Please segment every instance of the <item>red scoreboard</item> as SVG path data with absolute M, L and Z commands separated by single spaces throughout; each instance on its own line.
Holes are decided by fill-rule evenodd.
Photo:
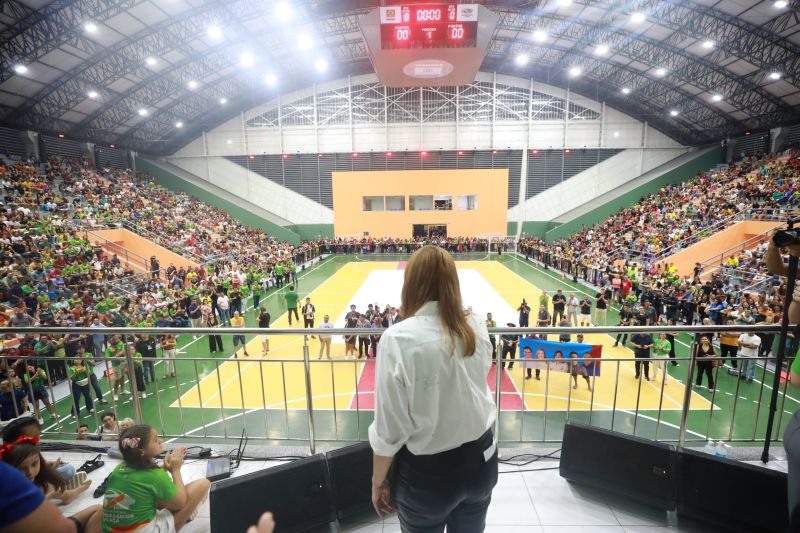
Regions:
M 477 46 L 478 20 L 478 4 L 426 4 L 409 6 L 399 5 L 380 8 L 381 50 L 433 48 L 468 48 Z

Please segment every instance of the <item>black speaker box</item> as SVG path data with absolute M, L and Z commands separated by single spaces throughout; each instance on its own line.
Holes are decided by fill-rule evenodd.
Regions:
M 331 480 L 331 490 L 335 508 L 340 519 L 352 516 L 372 509 L 371 492 L 372 462 L 372 451 L 368 441 L 331 451 L 326 454 Z
M 210 494 L 211 533 L 243 532 L 256 523 L 263 512 L 272 511 L 276 524 L 276 532 L 296 532 L 327 524 L 335 519 L 331 497 L 327 465 L 323 455 L 319 454 L 278 466 L 213 483 Z
M 676 504 L 675 487 L 675 449 L 668 444 L 655 442 L 573 422 L 567 422 L 564 432 L 560 463 L 560 475 L 570 481 L 584 484 L 610 492 L 665 510 L 673 510 Z
M 677 505 L 679 514 L 726 530 L 752 533 L 757 532 L 778 532 L 789 531 L 788 513 L 787 474 L 766 468 L 718 457 L 699 451 L 683 448 L 678 450 L 678 498 Z

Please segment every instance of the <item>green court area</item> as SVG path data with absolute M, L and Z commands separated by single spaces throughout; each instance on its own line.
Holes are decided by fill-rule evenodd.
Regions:
M 318 443 L 364 440 L 372 419 L 370 391 L 362 388 L 374 363 L 345 359 L 335 344 L 333 362 L 316 359 L 317 343 L 310 342 L 310 383 L 305 383 L 302 336 L 272 336 L 268 360 L 260 362 L 260 339 L 247 338 L 250 357 L 234 359 L 230 336 L 223 337 L 224 353 L 210 354 L 207 337 L 180 336 L 176 378 L 163 379 L 163 365 L 156 364 L 156 382 L 147 386 L 148 397 L 140 400 L 142 418 L 167 437 L 216 442 L 228 438 L 238 438 L 245 425 L 250 439 L 265 439 L 275 443 L 307 444 L 310 432 L 306 387 L 312 388 L 314 437 Z M 525 399 L 520 409 L 502 408 L 500 419 L 500 441 L 509 446 L 560 441 L 565 420 L 576 420 L 626 433 L 663 440 L 677 440 L 689 364 L 682 360 L 680 366 L 669 366 L 669 380 L 643 384 L 632 377 L 632 361 L 605 362 L 602 375 L 596 378 L 595 389 L 606 390 L 606 397 L 558 385 L 556 380 L 544 384 L 524 380 L 521 368 L 512 370 L 511 393 Z M 700 445 L 710 438 L 744 443 L 763 440 L 773 374 L 759 367 L 755 384 L 741 382 L 724 367 L 717 370 L 717 390 L 713 394 L 706 388 L 695 388 L 687 421 L 687 442 Z M 315 304 L 332 309 L 331 320 L 374 271 L 388 276 L 409 256 L 331 256 L 300 272 L 298 292 L 302 297 L 313 293 Z M 518 297 L 520 287 L 530 286 L 553 293 L 556 289 L 595 296 L 588 288 L 512 254 L 488 258 L 484 255 L 455 258 L 465 267 L 480 273 L 506 301 Z M 98 407 L 95 416 L 82 411 L 80 421 L 94 430 L 106 407 L 116 409 L 119 418 L 136 416 L 130 395 L 113 402 L 104 378 L 100 381 L 108 405 Z M 53 437 L 63 438 L 77 431 L 78 420 L 69 417 L 72 402 L 64 398 L 57 403 L 58 421 L 46 414 L 44 427 Z M 775 436 L 779 436 L 800 403 L 800 393 L 791 391 L 779 397 Z M 286 327 L 286 315 L 279 290 L 272 290 L 260 303 L 272 314 L 274 327 Z M 690 335 L 679 335 L 676 348 L 678 359 L 689 357 Z M 617 358 L 621 349 L 612 350 L 613 337 L 594 334 L 604 346 L 604 356 Z M 257 327 L 255 312 L 249 308 L 245 325 Z M 608 311 L 608 325 L 617 324 L 617 308 Z

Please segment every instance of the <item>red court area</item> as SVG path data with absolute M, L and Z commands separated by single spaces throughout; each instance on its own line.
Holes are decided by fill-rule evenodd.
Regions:
M 358 382 L 357 392 L 354 396 L 350 405 L 350 409 L 369 410 L 374 409 L 375 364 L 370 363 L 365 365 Z M 522 409 L 523 405 L 523 401 L 519 391 L 505 370 L 503 370 L 501 377 L 501 410 L 509 410 L 518 411 Z M 487 378 L 490 389 L 493 395 L 496 393 L 496 366 L 492 365 L 488 378 Z

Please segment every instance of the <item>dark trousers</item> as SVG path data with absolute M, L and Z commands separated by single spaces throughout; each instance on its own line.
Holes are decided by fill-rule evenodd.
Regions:
M 702 379 L 704 372 L 706 375 L 709 389 L 714 389 L 713 366 L 712 361 L 697 361 L 697 370 L 696 385 L 698 386 L 702 385 Z
M 552 319 L 552 325 L 555 326 L 559 325 L 564 318 L 565 314 L 564 308 L 558 308 L 554 307 Z
M 288 308 L 288 317 L 289 325 L 292 325 L 292 314 L 294 314 L 295 320 L 300 321 L 298 311 L 296 307 L 292 308 Z
M 519 317 L 519 327 L 528 327 L 529 325 L 529 315 L 527 314 L 521 314 Z
M 669 336 L 667 337 L 670 342 L 670 347 L 669 358 L 672 359 L 672 365 L 677 366 L 679 362 L 675 361 L 676 357 L 675 348 L 675 338 Z
M 314 318 L 305 318 L 304 316 L 304 328 L 313 328 L 314 326 Z
M 370 341 L 369 337 L 363 337 L 359 336 L 358 340 L 359 358 L 366 352 L 367 358 L 369 355 L 369 351 Z
M 223 351 L 222 337 L 220 335 L 216 335 L 212 334 L 213 335 L 208 335 L 209 344 L 209 348 L 211 352 Z
M 495 335 L 490 335 L 490 340 L 492 347 L 492 358 L 496 363 L 497 358 L 496 343 L 496 339 Z
M 635 374 L 637 378 L 639 377 L 643 366 L 643 368 L 645 379 L 649 380 L 649 358 L 641 358 L 637 356 L 635 359 Z
M 510 346 L 504 343 L 502 349 L 502 356 L 501 354 L 502 362 L 502 367 L 505 368 L 506 355 L 509 355 L 510 361 L 509 366 L 509 370 L 513 368 L 514 362 L 516 355 L 516 342 Z
M 627 342 L 628 338 L 628 334 L 626 333 L 618 333 L 616 337 L 615 344 L 619 344 L 619 343 L 623 344 L 623 347 Z
M 498 477 L 498 462 L 496 449 L 487 460 L 484 454 L 493 447 L 493 435 L 488 429 L 481 437 L 458 448 L 436 454 L 415 456 L 404 447 L 397 453 L 392 472 L 392 503 L 397 510 L 402 533 L 442 533 L 447 526 L 448 533 L 476 533 L 484 531 L 486 516 L 492 493 Z
M 731 364 L 733 368 L 737 368 L 737 358 L 738 346 L 722 344 L 720 344 L 720 356 L 724 364 L 726 358 L 730 356 L 731 360 Z
M 99 402 L 103 400 L 103 395 L 99 385 L 97 376 L 92 372 L 90 375 L 90 383 L 91 387 L 94 391 Z
M 88 384 L 83 386 L 79 385 L 74 381 L 71 381 L 73 403 L 72 414 L 79 417 L 80 403 L 80 399 L 83 395 L 85 405 L 88 411 L 94 410 L 94 405 L 91 396 L 90 385 Z
M 260 297 L 261 297 L 260 293 L 253 293 L 253 308 L 256 309 L 258 308 L 260 301 Z

